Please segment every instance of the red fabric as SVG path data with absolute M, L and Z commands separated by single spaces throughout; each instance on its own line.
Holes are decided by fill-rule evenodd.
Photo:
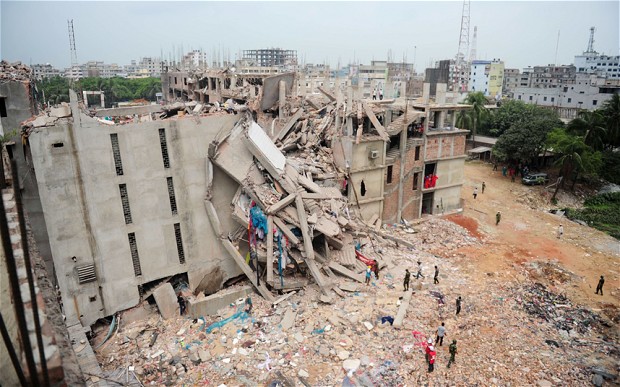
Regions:
M 430 351 L 429 356 L 429 362 L 430 364 L 434 364 L 436 356 L 436 351 Z
M 438 176 L 437 175 L 433 175 L 431 179 L 432 180 L 431 183 L 431 187 L 435 187 L 436 183 L 438 179 Z

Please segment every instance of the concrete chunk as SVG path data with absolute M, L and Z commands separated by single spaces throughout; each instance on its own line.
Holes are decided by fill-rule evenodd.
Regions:
M 394 327 L 397 327 L 402 326 L 412 295 L 412 291 L 411 289 L 407 291 L 406 291 L 399 309 L 393 324 Z
M 285 313 L 285 314 L 281 322 L 282 330 L 285 331 L 293 327 L 295 320 L 296 316 L 296 312 L 289 308 Z
M 191 317 L 196 318 L 207 315 L 217 315 L 219 310 L 227 306 L 231 303 L 236 301 L 237 299 L 244 298 L 253 293 L 253 286 L 247 285 L 240 288 L 236 288 L 232 290 L 224 290 L 201 299 L 190 299 L 188 303 L 188 313 Z
M 155 300 L 161 315 L 165 319 L 173 318 L 180 315 L 179 310 L 180 309 L 174 289 L 170 283 L 166 282 L 158 287 L 153 293 Z

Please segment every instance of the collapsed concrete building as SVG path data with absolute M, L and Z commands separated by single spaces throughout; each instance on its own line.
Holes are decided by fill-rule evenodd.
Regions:
M 364 229 L 380 232 L 381 225 L 460 208 L 466 131 L 454 127 L 457 112 L 470 106 L 444 103 L 441 93 L 435 101 L 402 99 L 375 101 L 357 99 L 353 90 L 320 88 L 322 95 L 297 96 L 295 73 L 238 76 L 225 71 L 209 70 L 200 74 L 167 73 L 162 85 L 169 105 L 150 105 L 88 111 L 72 91 L 70 102 L 24 122 L 22 131 L 34 167 L 58 282 L 68 326 L 88 326 L 101 318 L 132 307 L 155 293 L 157 303 L 175 303 L 175 291 L 167 282 L 182 275 L 191 293 L 190 310 L 200 310 L 205 295 L 213 294 L 240 275 L 245 275 L 264 298 L 273 299 L 272 292 L 303 287 L 313 280 L 327 298 L 332 295 L 334 272 L 361 281 L 363 276 L 334 259 L 343 251 L 354 251 L 349 230 Z

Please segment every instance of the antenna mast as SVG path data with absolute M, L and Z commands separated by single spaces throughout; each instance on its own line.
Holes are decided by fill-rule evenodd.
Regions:
M 477 41 L 477 26 L 474 26 L 472 42 L 471 43 L 470 54 L 469 61 L 471 62 L 475 60 L 476 60 L 476 55 L 477 55 L 476 51 Z
M 461 73 L 464 69 L 466 65 L 466 58 L 469 50 L 470 22 L 470 0 L 464 0 L 463 5 L 459 44 L 455 60 L 454 82 L 453 84 L 454 90 L 464 91 L 466 86 L 463 77 L 461 77 Z
M 78 66 L 77 55 L 75 40 L 74 32 L 73 19 L 68 20 L 68 29 L 70 44 L 71 66 L 72 71 L 71 72 L 71 79 L 74 80 L 80 77 L 76 74 L 74 74 Z
M 593 47 L 594 41 L 594 37 L 595 27 L 591 27 L 590 30 L 590 36 L 587 49 L 586 52 L 590 53 L 594 53 L 595 52 Z

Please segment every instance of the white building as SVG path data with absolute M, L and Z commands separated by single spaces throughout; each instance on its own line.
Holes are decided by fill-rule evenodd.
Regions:
M 620 79 L 620 56 L 610 56 L 602 54 L 598 54 L 597 52 L 585 52 L 581 55 L 575 56 L 575 66 L 578 73 L 596 74 L 602 77 Z

